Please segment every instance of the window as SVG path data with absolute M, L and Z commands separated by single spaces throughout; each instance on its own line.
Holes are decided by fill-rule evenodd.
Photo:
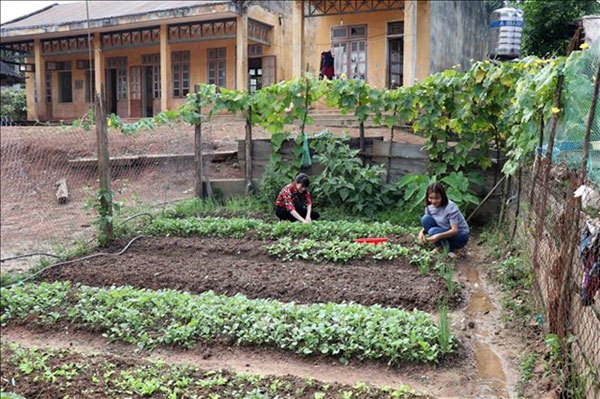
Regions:
M 208 80 L 207 78 L 209 84 L 214 84 L 220 87 L 226 87 L 226 48 L 213 48 L 207 50 L 207 66 Z
M 73 68 L 72 67 L 71 61 L 67 61 L 57 62 L 47 61 L 46 64 L 46 70 L 55 71 L 69 71 Z
M 263 48 L 261 44 L 256 45 L 252 44 L 254 45 L 248 45 L 248 57 L 258 57 L 263 55 Z
M 93 69 L 90 73 L 90 70 L 86 70 L 85 73 L 85 101 L 88 103 L 93 102 L 93 99 L 95 95 L 95 82 L 94 71 Z
M 185 97 L 189 93 L 190 81 L 190 51 L 180 51 L 178 52 L 172 52 L 172 66 L 173 96 L 174 98 Z
M 388 25 L 388 36 L 394 36 L 403 35 L 404 33 L 404 22 L 400 21 L 396 21 L 398 22 L 388 22 L 387 27 Z
M 403 57 L 404 45 L 403 41 L 404 33 L 404 23 L 400 21 L 398 22 L 388 22 L 387 26 L 388 46 L 388 77 L 387 82 L 389 88 L 394 88 L 403 85 Z
M 72 71 L 58 71 L 59 97 L 59 102 L 64 103 L 72 103 Z
M 161 80 L 160 57 L 160 53 L 154 53 L 150 54 L 142 54 L 142 64 L 152 67 L 152 91 L 154 99 L 160 99 L 161 95 Z
M 130 100 L 141 100 L 141 77 L 142 67 L 130 67 Z
M 48 70 L 46 70 L 45 75 L 45 96 L 47 104 L 52 102 L 52 72 Z
M 344 72 L 348 78 L 366 79 L 367 67 L 367 53 L 366 49 L 367 43 L 367 29 L 366 25 L 358 25 L 356 26 L 344 26 L 332 27 L 331 34 L 331 45 L 334 50 L 334 56 L 342 57 L 342 61 L 338 64 L 339 68 L 335 71 L 337 76 Z
M 77 60 L 76 63 L 76 68 L 81 70 L 82 69 L 90 69 L 90 61 L 88 60 Z M 92 69 L 94 67 L 93 63 L 92 65 Z
M 152 76 L 153 94 L 153 98 L 156 99 L 160 99 L 161 97 L 161 72 L 160 65 L 153 65 L 152 68 Z
M 116 69 L 117 99 L 120 101 L 127 101 L 127 57 L 111 57 L 106 59 L 106 69 Z

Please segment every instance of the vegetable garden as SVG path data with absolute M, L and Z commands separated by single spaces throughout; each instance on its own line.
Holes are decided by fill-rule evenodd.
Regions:
M 413 87 L 384 90 L 372 89 L 363 80 L 317 80 L 309 76 L 275 84 L 252 93 L 198 85 L 183 107 L 127 124 L 112 114 L 106 124 L 129 135 L 180 119 L 196 127 L 200 139 L 203 125 L 218 112 L 239 113 L 246 119 L 246 143 L 251 146 L 252 128 L 259 125 L 272 132 L 273 156 L 258 188 L 247 178 L 248 197 L 242 210 L 219 198 L 198 198 L 156 210 L 130 208 L 114 201 L 110 186 L 101 188 L 92 204 L 98 215 L 99 246 L 65 254 L 58 262 L 43 261 L 26 276 L 3 275 L 0 297 L 0 322 L 5 333 L 25 328 L 38 335 L 81 333 L 128 349 L 118 355 L 37 346 L 25 341 L 2 341 L 1 390 L 30 397 L 283 398 L 411 398 L 442 394 L 508 396 L 516 386 L 508 370 L 502 386 L 493 385 L 495 375 L 477 375 L 482 343 L 493 343 L 492 327 L 501 331 L 499 301 L 486 298 L 492 305 L 481 309 L 474 305 L 486 284 L 475 266 L 486 263 L 483 255 L 469 261 L 453 261 L 415 242 L 426 187 L 433 179 L 445 182 L 451 199 L 472 210 L 480 201 L 473 188 L 484 185 L 482 171 L 494 168 L 493 187 L 504 181 L 504 200 L 518 194 L 517 207 L 521 207 L 521 177 L 531 169 L 530 156 L 537 154 L 532 176 L 547 185 L 557 137 L 582 133 L 570 106 L 576 97 L 579 111 L 592 109 L 593 78 L 580 72 L 588 64 L 597 68 L 599 45 L 591 50 L 573 52 L 569 57 L 549 60 L 529 58 L 517 63 L 477 62 L 465 72 L 455 68 L 429 77 Z M 187 350 L 196 356 L 200 348 L 225 352 L 241 347 L 250 360 L 258 354 L 281 357 L 291 364 L 310 364 L 325 380 L 329 366 L 361 371 L 371 367 L 391 373 L 392 388 L 359 380 L 350 385 L 310 379 L 305 375 L 270 376 L 149 361 L 143 356 L 157 352 Z M 411 175 L 390 182 L 387 166 L 363 162 L 365 121 L 370 118 L 389 127 L 392 141 L 398 125 L 410 124 L 415 133 L 425 137 L 430 176 Z M 323 167 L 310 189 L 327 218 L 308 224 L 274 222 L 270 216 L 273 192 L 313 161 L 306 150 L 316 152 L 314 159 Z M 304 145 L 311 122 L 310 112 L 319 103 L 357 115 L 361 135 L 359 149 L 351 149 L 346 140 L 329 134 L 315 135 L 310 148 Z M 597 122 L 582 147 L 583 177 L 595 181 L 595 154 L 589 155 L 590 136 L 598 133 Z M 286 139 L 295 142 L 295 160 L 286 164 L 277 150 Z M 357 238 L 386 237 L 390 241 L 379 245 L 357 244 Z M 426 380 L 440 375 L 452 382 L 447 390 Z M 205 195 L 204 174 L 197 172 L 196 195 Z M 225 215 L 212 215 L 206 204 L 216 204 Z M 510 210 L 503 205 L 498 220 L 500 227 Z M 509 231 L 509 247 L 519 246 Z M 569 157 L 564 163 L 571 168 L 576 157 Z M 516 212 L 514 230 L 521 221 Z M 556 334 L 567 345 L 566 335 Z

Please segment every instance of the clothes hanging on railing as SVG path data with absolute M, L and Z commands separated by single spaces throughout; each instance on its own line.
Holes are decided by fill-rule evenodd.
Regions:
M 320 74 L 320 78 L 327 77 L 328 79 L 332 79 L 334 74 L 334 58 L 331 51 L 321 52 Z
M 579 249 L 580 258 L 583 265 L 584 272 L 584 276 L 582 284 L 580 288 L 580 296 L 583 306 L 591 306 L 594 302 L 594 297 L 600 288 L 600 227 L 588 221 L 582 233 Z

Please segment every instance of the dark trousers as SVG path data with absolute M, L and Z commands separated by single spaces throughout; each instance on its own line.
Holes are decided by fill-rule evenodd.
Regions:
M 281 220 L 295 222 L 298 220 L 284 207 L 275 206 L 275 212 L 276 216 Z M 295 208 L 298 213 L 301 217 L 306 218 L 307 212 L 307 208 L 304 206 L 297 206 L 295 203 Z M 311 220 L 318 220 L 320 216 L 319 213 L 311 209 Z
M 469 233 L 457 233 L 455 236 L 445 239 L 436 242 L 436 246 L 448 246 L 450 252 L 454 252 L 455 250 L 463 248 L 467 243 L 469 239 Z M 439 227 L 433 217 L 429 215 L 424 215 L 421 219 L 421 224 L 426 232 L 428 236 L 432 236 L 436 234 L 443 233 L 449 231 L 449 229 Z

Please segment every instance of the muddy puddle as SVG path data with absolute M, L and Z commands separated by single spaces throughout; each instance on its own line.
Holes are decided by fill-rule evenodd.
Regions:
M 465 313 L 474 323 L 473 339 L 474 347 L 474 355 L 476 363 L 476 372 L 471 394 L 473 398 L 508 398 L 512 397 L 509 393 L 504 363 L 490 342 L 490 337 L 494 335 L 490 333 L 488 319 L 498 318 L 497 309 L 484 286 L 478 269 L 472 265 L 463 265 L 461 269 L 464 275 L 467 284 L 471 290 L 470 300 Z

